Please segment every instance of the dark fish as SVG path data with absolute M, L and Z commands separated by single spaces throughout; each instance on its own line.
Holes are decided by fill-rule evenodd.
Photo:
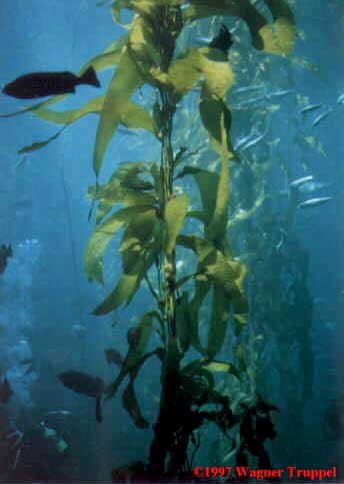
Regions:
M 229 50 L 233 43 L 231 35 L 227 27 L 223 24 L 222 25 L 219 34 L 210 42 L 209 47 L 212 48 L 221 50 L 223 52 L 227 55 Z
M 3 404 L 7 404 L 13 394 L 10 383 L 9 382 L 6 375 L 5 375 L 4 379 L 0 386 L 0 402 Z
M 71 389 L 76 392 L 92 397 L 97 397 L 101 395 L 104 391 L 105 386 L 103 381 L 101 378 L 93 377 L 86 373 L 75 371 L 68 371 L 60 374 L 58 376 L 63 385 Z
M 96 419 L 99 423 L 102 421 L 101 402 L 101 397 L 104 392 L 105 388 L 104 382 L 101 378 L 93 377 L 85 373 L 74 371 L 67 371 L 69 372 L 64 372 L 58 375 L 58 377 L 63 384 L 65 386 L 75 392 L 83 394 L 90 397 L 96 398 Z
M 29 99 L 61 94 L 74 93 L 76 85 L 85 84 L 100 87 L 100 84 L 95 71 L 91 65 L 80 78 L 72 73 L 67 71 L 61 72 L 40 72 L 24 75 L 19 77 L 5 86 L 2 91 L 3 93 L 16 98 L 25 99 Z
M 13 251 L 11 245 L 6 246 L 6 245 L 2 244 L 0 248 L 0 274 L 4 273 L 5 270 L 7 266 L 7 259 L 13 256 Z
M 124 360 L 122 355 L 115 349 L 111 348 L 104 350 L 107 363 L 110 364 L 112 363 L 117 365 L 120 366 L 121 366 Z
M 339 439 L 341 434 L 341 430 L 344 424 L 344 397 L 342 394 L 339 398 L 335 399 L 331 398 L 325 410 L 323 417 L 322 432 L 325 439 L 330 440 L 334 440 Z
M 136 481 L 140 482 L 144 482 L 145 473 L 146 469 L 145 468 L 145 464 L 141 461 L 136 461 L 131 464 L 113 469 L 111 475 L 113 482 L 132 482 Z

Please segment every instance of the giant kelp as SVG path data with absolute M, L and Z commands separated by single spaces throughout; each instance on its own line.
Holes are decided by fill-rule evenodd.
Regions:
M 128 333 L 128 351 L 122 362 L 117 377 L 105 389 L 105 401 L 115 396 L 126 380 L 121 402 L 137 427 L 146 428 L 149 424 L 142 414 L 134 386 L 137 376 L 147 360 L 155 356 L 161 363 L 161 399 L 148 466 L 136 463 L 131 469 L 135 476 L 146 474 L 158 479 L 165 475 L 182 476 L 191 471 L 188 450 L 189 443 L 197 445 L 195 433 L 205 421 L 213 422 L 235 447 L 237 440 L 231 436 L 232 429 L 239 436 L 238 463 L 246 463 L 250 454 L 257 456 L 262 467 L 270 465 L 264 445 L 265 440 L 274 436 L 270 413 L 276 408 L 267 404 L 257 395 L 255 400 L 232 411 L 231 399 L 215 388 L 216 374 L 230 374 L 239 380 L 247 370 L 244 344 L 237 347 L 237 361 L 220 358 L 229 323 L 233 324 L 238 338 L 248 322 L 249 305 L 244 285 L 247 269 L 243 263 L 235 259 L 227 233 L 232 163 L 241 163 L 233 148 L 230 135 L 232 115 L 226 98 L 237 79 L 224 51 L 211 44 L 207 47 L 186 47 L 180 56 L 175 56 L 177 39 L 190 23 L 213 16 L 238 17 L 245 22 L 250 32 L 253 49 L 284 56 L 291 52 L 296 36 L 293 13 L 285 0 L 264 0 L 271 17 L 271 22 L 248 0 L 116 0 L 110 5 L 115 21 L 121 23 L 121 9 L 129 9 L 133 15 L 127 35 L 111 44 L 101 55 L 91 60 L 81 71 L 81 75 L 91 64 L 97 72 L 112 67 L 115 71 L 104 96 L 97 97 L 79 109 L 56 112 L 48 106 L 65 98 L 61 95 L 23 110 L 64 127 L 50 139 L 24 148 L 22 152 L 41 148 L 54 139 L 68 126 L 87 114 L 97 114 L 99 118 L 93 157 L 96 185 L 89 188 L 89 196 L 96 205 L 96 225 L 86 250 L 85 267 L 88 278 L 103 283 L 103 259 L 107 248 L 113 239 L 121 234 L 119 255 L 122 261 L 122 274 L 114 289 L 94 311 L 94 315 L 105 315 L 131 302 L 145 281 L 152 295 L 152 307 Z M 191 153 L 188 146 L 175 146 L 172 140 L 174 128 L 173 122 L 180 102 L 197 87 L 199 91 L 198 115 L 220 162 L 219 172 L 189 164 Z M 108 183 L 100 184 L 98 180 L 110 142 L 120 124 L 129 129 L 143 129 L 154 135 L 161 148 L 161 160 L 118 163 Z M 190 251 L 197 261 L 195 272 L 180 278 L 177 266 L 180 250 Z M 147 84 L 155 91 L 153 111 L 133 100 L 135 93 Z M 177 191 L 175 186 L 191 179 L 199 191 L 200 208 L 194 209 L 189 193 Z M 206 301 L 210 301 L 206 338 L 200 335 L 201 311 Z M 189 220 L 197 220 L 199 229 L 193 233 L 184 229 Z M 131 468 L 113 471 L 114 479 L 129 473 Z M 161 340 L 157 347 L 151 349 L 154 332 Z M 159 275 L 157 281 L 152 277 L 155 269 Z

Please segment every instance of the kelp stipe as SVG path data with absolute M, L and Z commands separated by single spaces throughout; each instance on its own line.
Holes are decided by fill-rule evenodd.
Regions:
M 94 315 L 105 315 L 132 301 L 144 281 L 152 294 L 152 307 L 128 333 L 128 351 L 121 362 L 119 374 L 104 390 L 104 401 L 114 398 L 125 381 L 122 397 L 123 405 L 137 427 L 146 428 L 150 425 L 141 412 L 134 386 L 135 380 L 147 360 L 155 356 L 161 363 L 161 393 L 159 415 L 154 427 L 154 435 L 148 463 L 138 462 L 112 471 L 113 481 L 140 478 L 159 479 L 166 477 L 191 478 L 193 461 L 188 454 L 189 447 L 199 448 L 197 431 L 205 421 L 213 422 L 228 439 L 239 464 L 245 464 L 252 453 L 258 458 L 260 466 L 266 468 L 271 465 L 263 442 L 275 435 L 270 414 L 276 408 L 264 402 L 258 393 L 247 403 L 233 409 L 233 400 L 215 387 L 217 373 L 229 374 L 240 381 L 249 370 L 243 342 L 237 348 L 235 362 L 218 359 L 230 322 L 238 339 L 248 322 L 249 305 L 244 286 L 247 270 L 244 264 L 235 259 L 227 234 L 232 163 L 241 163 L 230 140 L 231 115 L 226 96 L 235 84 L 235 76 L 224 50 L 217 48 L 217 44 L 199 48 L 186 46 L 181 57 L 175 57 L 176 42 L 182 31 L 193 22 L 213 16 L 234 16 L 246 21 L 252 40 L 252 48 L 283 56 L 291 53 L 296 37 L 293 13 L 285 0 L 265 0 L 273 21 L 269 23 L 249 0 L 234 1 L 224 0 L 114 0 L 111 6 L 114 19 L 120 23 L 122 8 L 134 13 L 127 35 L 111 44 L 103 53 L 89 62 L 79 73 L 84 73 L 91 64 L 97 73 L 106 68 L 116 68 L 105 95 L 95 98 L 79 109 L 57 112 L 48 107 L 66 96 L 56 97 L 25 110 L 48 121 L 63 125 L 62 129 L 48 140 L 23 148 L 22 152 L 41 148 L 61 134 L 62 130 L 86 115 L 93 113 L 99 116 L 93 161 L 97 184 L 89 189 L 89 197 L 97 203 L 96 225 L 86 250 L 85 267 L 88 278 L 103 283 L 103 256 L 109 244 L 121 229 L 123 233 L 120 245 L 123 272 L 115 288 L 95 310 Z M 189 146 L 173 147 L 173 121 L 180 103 L 197 86 L 199 93 L 199 116 L 211 143 L 220 160 L 219 173 L 191 165 Z M 153 134 L 161 145 L 161 162 L 121 163 L 107 184 L 99 185 L 98 179 L 109 144 L 120 124 L 129 129 L 143 129 Z M 147 83 L 153 88 L 156 97 L 152 113 L 143 106 L 132 100 L 134 94 Z M 179 277 L 178 264 L 181 248 L 190 251 L 197 260 L 196 272 Z M 176 182 L 193 181 L 200 194 L 201 207 L 194 210 L 189 193 L 176 191 Z M 211 305 L 205 341 L 200 337 L 201 311 L 210 295 Z M 201 229 L 196 233 L 185 232 L 185 224 L 191 220 L 197 220 Z M 148 351 L 154 332 L 160 337 L 160 345 Z M 153 270 L 158 272 L 157 280 L 153 279 Z M 199 356 L 191 359 L 196 350 Z

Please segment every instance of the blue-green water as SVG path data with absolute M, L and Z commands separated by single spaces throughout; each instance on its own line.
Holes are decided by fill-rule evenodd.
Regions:
M 324 468 L 339 467 L 343 449 L 343 394 L 342 337 L 344 289 L 343 264 L 343 150 L 344 76 L 342 59 L 344 18 L 344 1 L 299 0 L 291 2 L 296 14 L 299 38 L 291 59 L 266 62 L 267 54 L 251 58 L 244 41 L 233 46 L 230 59 L 240 52 L 241 85 L 263 82 L 264 98 L 255 100 L 246 93 L 231 93 L 233 143 L 239 145 L 255 125 L 255 134 L 263 133 L 261 142 L 243 150 L 244 167 L 233 169 L 233 216 L 251 207 L 264 189 L 265 199 L 249 221 L 232 229 L 233 244 L 238 256 L 256 253 L 249 265 L 252 334 L 264 336 L 258 364 L 257 386 L 281 410 L 275 417 L 277 437 L 267 445 L 274 467 Z M 105 260 L 105 288 L 87 282 L 82 258 L 95 222 L 87 220 L 91 202 L 86 199 L 87 188 L 96 182 L 92 168 L 92 155 L 98 119 L 95 115 L 86 116 L 71 126 L 43 149 L 22 155 L 16 154 L 21 148 L 54 135 L 60 127 L 26 114 L 0 120 L 0 244 L 12 244 L 13 255 L 0 279 L 0 377 L 6 374 L 14 393 L 9 403 L 0 404 L 0 480 L 109 480 L 111 469 L 136 460 L 147 461 L 153 431 L 136 429 L 117 397 L 104 406 L 104 422 L 98 425 L 94 416 L 94 400 L 70 392 L 57 380 L 57 374 L 71 369 L 88 372 L 111 382 L 114 369 L 106 363 L 104 348 L 114 347 L 125 353 L 127 327 L 134 324 L 151 302 L 150 290 L 144 285 L 130 306 L 105 317 L 95 317 L 90 313 L 111 290 L 121 271 L 117 244 L 111 245 Z M 91 0 L 0 0 L 1 86 L 27 72 L 68 70 L 74 72 L 126 31 L 114 24 L 107 6 L 100 8 Z M 159 160 L 159 143 L 150 135 L 140 131 L 133 135 L 123 130 L 115 136 L 107 153 L 101 181 L 106 181 L 120 161 Z M 159 364 L 153 360 L 145 366 L 136 385 L 143 412 L 150 424 L 156 421 L 159 403 Z M 328 203 L 296 212 L 290 240 L 282 222 L 290 204 L 290 181 L 309 175 L 324 186 L 304 185 L 299 202 L 316 197 L 333 197 Z M 210 426 L 200 434 L 201 446 L 194 462 L 200 466 L 220 465 L 227 452 L 218 433 Z M 181 106 L 177 126 L 181 140 L 197 149 L 197 128 L 191 116 L 194 92 Z M 306 346 L 314 356 L 313 396 L 305 399 L 302 388 L 303 356 Z M 80 107 L 96 94 L 91 86 L 79 86 L 76 93 L 55 109 Z M 31 103 L 0 95 L 0 114 L 7 114 Z M 201 167 L 216 166 L 210 149 L 198 159 Z M 253 185 L 259 178 L 249 166 L 261 169 L 267 161 L 263 186 Z M 305 293 L 312 299 L 311 329 L 303 331 L 308 315 Z M 103 90 L 111 78 L 110 70 L 98 74 Z M 142 98 L 152 105 L 150 89 L 143 89 Z M 309 258 L 309 269 L 303 270 L 300 254 Z M 302 113 L 302 109 L 315 103 L 321 107 Z M 198 32 L 207 34 L 210 23 L 204 23 Z M 6 437 L 17 431 L 18 443 Z M 317 116 L 328 111 L 328 115 L 317 122 Z M 232 27 L 234 19 L 223 19 Z M 301 297 L 293 306 L 295 293 Z

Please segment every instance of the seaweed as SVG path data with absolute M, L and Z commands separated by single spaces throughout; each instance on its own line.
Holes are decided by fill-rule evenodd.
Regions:
M 84 115 L 94 114 L 99 117 L 93 156 L 96 183 L 87 194 L 96 207 L 96 223 L 85 254 L 85 270 L 89 280 L 103 284 L 104 255 L 111 241 L 121 234 L 119 255 L 122 261 L 122 274 L 113 290 L 94 310 L 94 315 L 103 316 L 131 303 L 144 282 L 152 295 L 152 307 L 128 333 L 128 351 L 121 361 L 119 374 L 104 390 L 104 401 L 116 396 L 122 384 L 126 381 L 122 396 L 122 404 L 138 428 L 147 428 L 150 424 L 142 414 L 134 386 L 136 378 L 148 359 L 155 357 L 161 364 L 161 393 L 159 415 L 153 427 L 154 433 L 148 463 L 139 462 L 112 471 L 113 480 L 181 478 L 191 475 L 193 461 L 188 452 L 190 443 L 198 450 L 197 432 L 205 422 L 213 422 L 235 449 L 238 435 L 237 462 L 247 462 L 247 454 L 257 455 L 264 467 L 271 465 L 263 442 L 275 436 L 270 414 L 276 408 L 265 403 L 257 393 L 248 404 L 234 405 L 235 395 L 228 397 L 216 388 L 216 374 L 226 374 L 239 381 L 248 371 L 244 343 L 237 346 L 236 361 L 219 358 L 229 327 L 233 327 L 238 341 L 248 324 L 249 306 L 245 283 L 248 268 L 234 256 L 228 234 L 232 166 L 242 162 L 232 146 L 230 134 L 232 115 L 227 98 L 232 87 L 236 85 L 236 76 L 227 57 L 227 49 L 218 48 L 214 42 L 207 47 L 186 46 L 181 56 L 175 56 L 178 37 L 191 23 L 214 16 L 237 17 L 245 21 L 251 34 L 252 49 L 280 56 L 290 55 L 296 38 L 296 28 L 292 11 L 284 0 L 266 1 L 272 17 L 270 23 L 249 0 L 114 0 L 111 5 L 114 21 L 121 23 L 121 9 L 129 9 L 135 14 L 125 36 L 111 44 L 105 51 L 81 68 L 81 75 L 91 64 L 97 72 L 112 67 L 115 72 L 104 96 L 95 98 L 79 109 L 55 111 L 48 107 L 67 96 L 57 96 L 25 110 L 47 121 L 63 125 L 62 129 L 48 140 L 23 148 L 21 152 L 43 148 Z M 174 121 L 181 102 L 196 89 L 198 93 L 198 117 L 219 160 L 220 170 L 204 169 L 191 163 L 194 153 L 188 145 L 178 147 L 173 143 Z M 128 162 L 119 164 L 108 182 L 100 185 L 99 176 L 112 138 L 120 126 L 148 131 L 160 143 L 161 161 Z M 190 252 L 197 262 L 195 272 L 181 278 L 178 267 L 181 250 Z M 153 90 L 155 98 L 152 110 L 133 100 L 135 93 L 148 84 Z M 194 211 L 188 182 L 199 190 L 201 207 Z M 210 309 L 206 326 L 202 314 L 210 299 Z M 198 230 L 191 232 L 185 228 L 194 221 L 199 222 Z M 155 333 L 161 341 L 152 349 Z M 181 193 L 175 186 L 182 183 Z M 205 326 L 206 337 L 200 336 Z

